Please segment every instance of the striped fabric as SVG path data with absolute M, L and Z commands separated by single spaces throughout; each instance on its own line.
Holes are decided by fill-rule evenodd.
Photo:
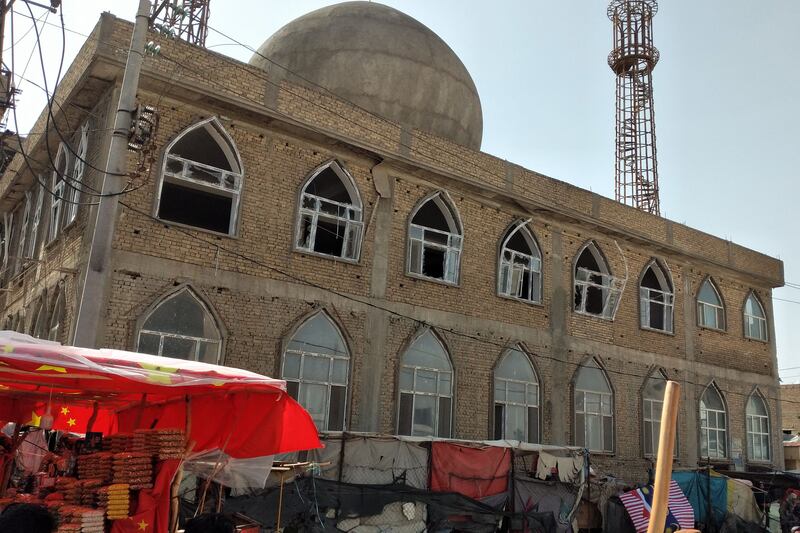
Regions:
M 681 529 L 689 529 L 694 527 L 694 513 L 692 507 L 676 482 L 671 479 L 669 495 L 669 510 L 664 529 L 665 533 L 672 533 Z M 620 498 L 638 533 L 646 533 L 649 523 L 652 501 L 653 486 L 649 485 L 643 488 L 621 494 Z

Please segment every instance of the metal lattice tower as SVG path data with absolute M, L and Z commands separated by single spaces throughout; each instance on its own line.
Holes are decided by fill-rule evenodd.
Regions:
M 660 213 L 654 113 L 653 109 L 652 72 L 659 59 L 659 51 L 653 46 L 652 29 L 652 18 L 658 12 L 657 0 L 611 0 L 606 13 L 613 23 L 614 35 L 614 48 L 608 57 L 608 64 L 616 75 L 616 135 L 615 200 L 656 215 Z
M 150 17 L 150 24 L 170 29 L 175 37 L 182 39 L 196 45 L 205 46 L 208 29 L 209 8 L 210 0 L 156 0 L 153 5 L 153 10 Z

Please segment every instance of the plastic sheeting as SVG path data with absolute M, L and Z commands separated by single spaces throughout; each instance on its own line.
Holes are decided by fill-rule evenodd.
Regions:
M 728 512 L 735 515 L 746 522 L 755 523 L 760 523 L 763 517 L 763 513 L 759 508 L 751 488 L 744 481 L 732 479 L 727 479 L 727 508 Z
M 562 483 L 542 481 L 525 476 L 516 476 L 514 481 L 515 493 L 515 509 L 521 511 L 532 511 L 540 513 L 549 513 L 553 516 L 557 533 L 569 533 L 573 531 L 570 521 L 570 516 L 576 501 L 576 493 L 572 492 Z
M 190 456 L 183 464 L 184 471 L 202 478 L 211 478 L 217 483 L 237 490 L 252 489 L 261 489 L 265 487 L 267 479 L 270 475 L 273 462 L 273 456 L 268 456 L 244 459 L 236 459 L 218 451 L 212 451 Z
M 511 454 L 509 449 L 492 447 L 475 447 L 445 442 L 433 442 L 431 454 L 431 490 L 441 492 L 455 492 L 475 499 L 479 499 L 507 492 L 509 475 L 511 467 Z
M 707 522 L 707 517 L 709 506 L 713 509 L 712 516 L 716 524 L 723 524 L 727 511 L 727 478 L 710 475 L 705 472 L 673 472 L 672 477 L 678 484 L 693 508 L 696 522 Z M 711 489 L 710 503 L 709 500 L 709 485 Z
M 347 439 L 345 443 L 344 463 L 342 474 L 342 481 L 347 483 L 383 485 L 397 483 L 403 483 L 409 486 L 422 489 L 427 487 L 428 479 L 428 450 L 414 443 L 388 438 L 375 438 L 357 437 Z

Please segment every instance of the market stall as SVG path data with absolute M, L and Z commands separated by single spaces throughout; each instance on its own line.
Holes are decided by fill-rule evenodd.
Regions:
M 320 447 L 315 426 L 307 412 L 286 394 L 285 382 L 238 369 L 115 350 L 91 350 L 50 343 L 12 332 L 0 332 L 0 422 L 7 424 L 0 484 L 0 507 L 19 502 L 45 503 L 59 519 L 59 531 L 91 533 L 160 532 L 176 530 L 175 503 L 185 461 L 197 456 L 214 465 L 213 472 L 236 477 L 238 463 L 251 475 L 256 464 L 268 475 L 271 455 Z

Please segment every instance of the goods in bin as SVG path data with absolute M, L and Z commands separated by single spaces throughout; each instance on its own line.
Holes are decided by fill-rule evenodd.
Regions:
M 132 451 L 133 441 L 133 434 L 118 434 L 105 437 L 102 442 L 103 450 L 110 452 L 113 454 L 119 453 L 127 451 Z
M 104 533 L 104 519 L 103 512 L 88 507 L 74 506 L 64 506 L 59 509 L 59 532 L 63 531 L 85 533 Z
M 156 457 L 160 460 L 175 459 L 182 458 L 185 451 L 185 444 L 186 440 L 184 431 L 179 429 L 142 429 L 135 432 L 133 440 L 132 452 L 144 453 Z
M 100 479 L 88 479 L 78 481 L 78 485 L 80 489 L 80 505 L 87 506 L 95 505 L 97 490 L 105 483 Z
M 110 481 L 113 475 L 112 466 L 112 454 L 109 452 L 100 452 L 87 455 L 79 456 L 77 469 L 78 471 L 78 478 L 83 479 L 99 479 L 106 483 Z
M 132 490 L 147 489 L 152 488 L 153 484 L 153 469 L 151 457 L 147 454 L 130 452 L 132 453 L 122 453 L 113 455 L 113 469 L 114 473 L 113 480 L 114 484 L 121 483 L 129 484 Z
M 106 501 L 106 512 L 108 520 L 118 520 L 128 518 L 130 507 L 130 487 L 126 484 L 115 484 L 107 487 L 100 495 L 101 507 L 104 500 Z
M 73 478 L 62 477 L 57 479 L 55 485 L 56 491 L 62 494 L 64 503 L 72 505 L 77 505 L 80 499 L 80 488 L 78 485 L 78 480 Z

